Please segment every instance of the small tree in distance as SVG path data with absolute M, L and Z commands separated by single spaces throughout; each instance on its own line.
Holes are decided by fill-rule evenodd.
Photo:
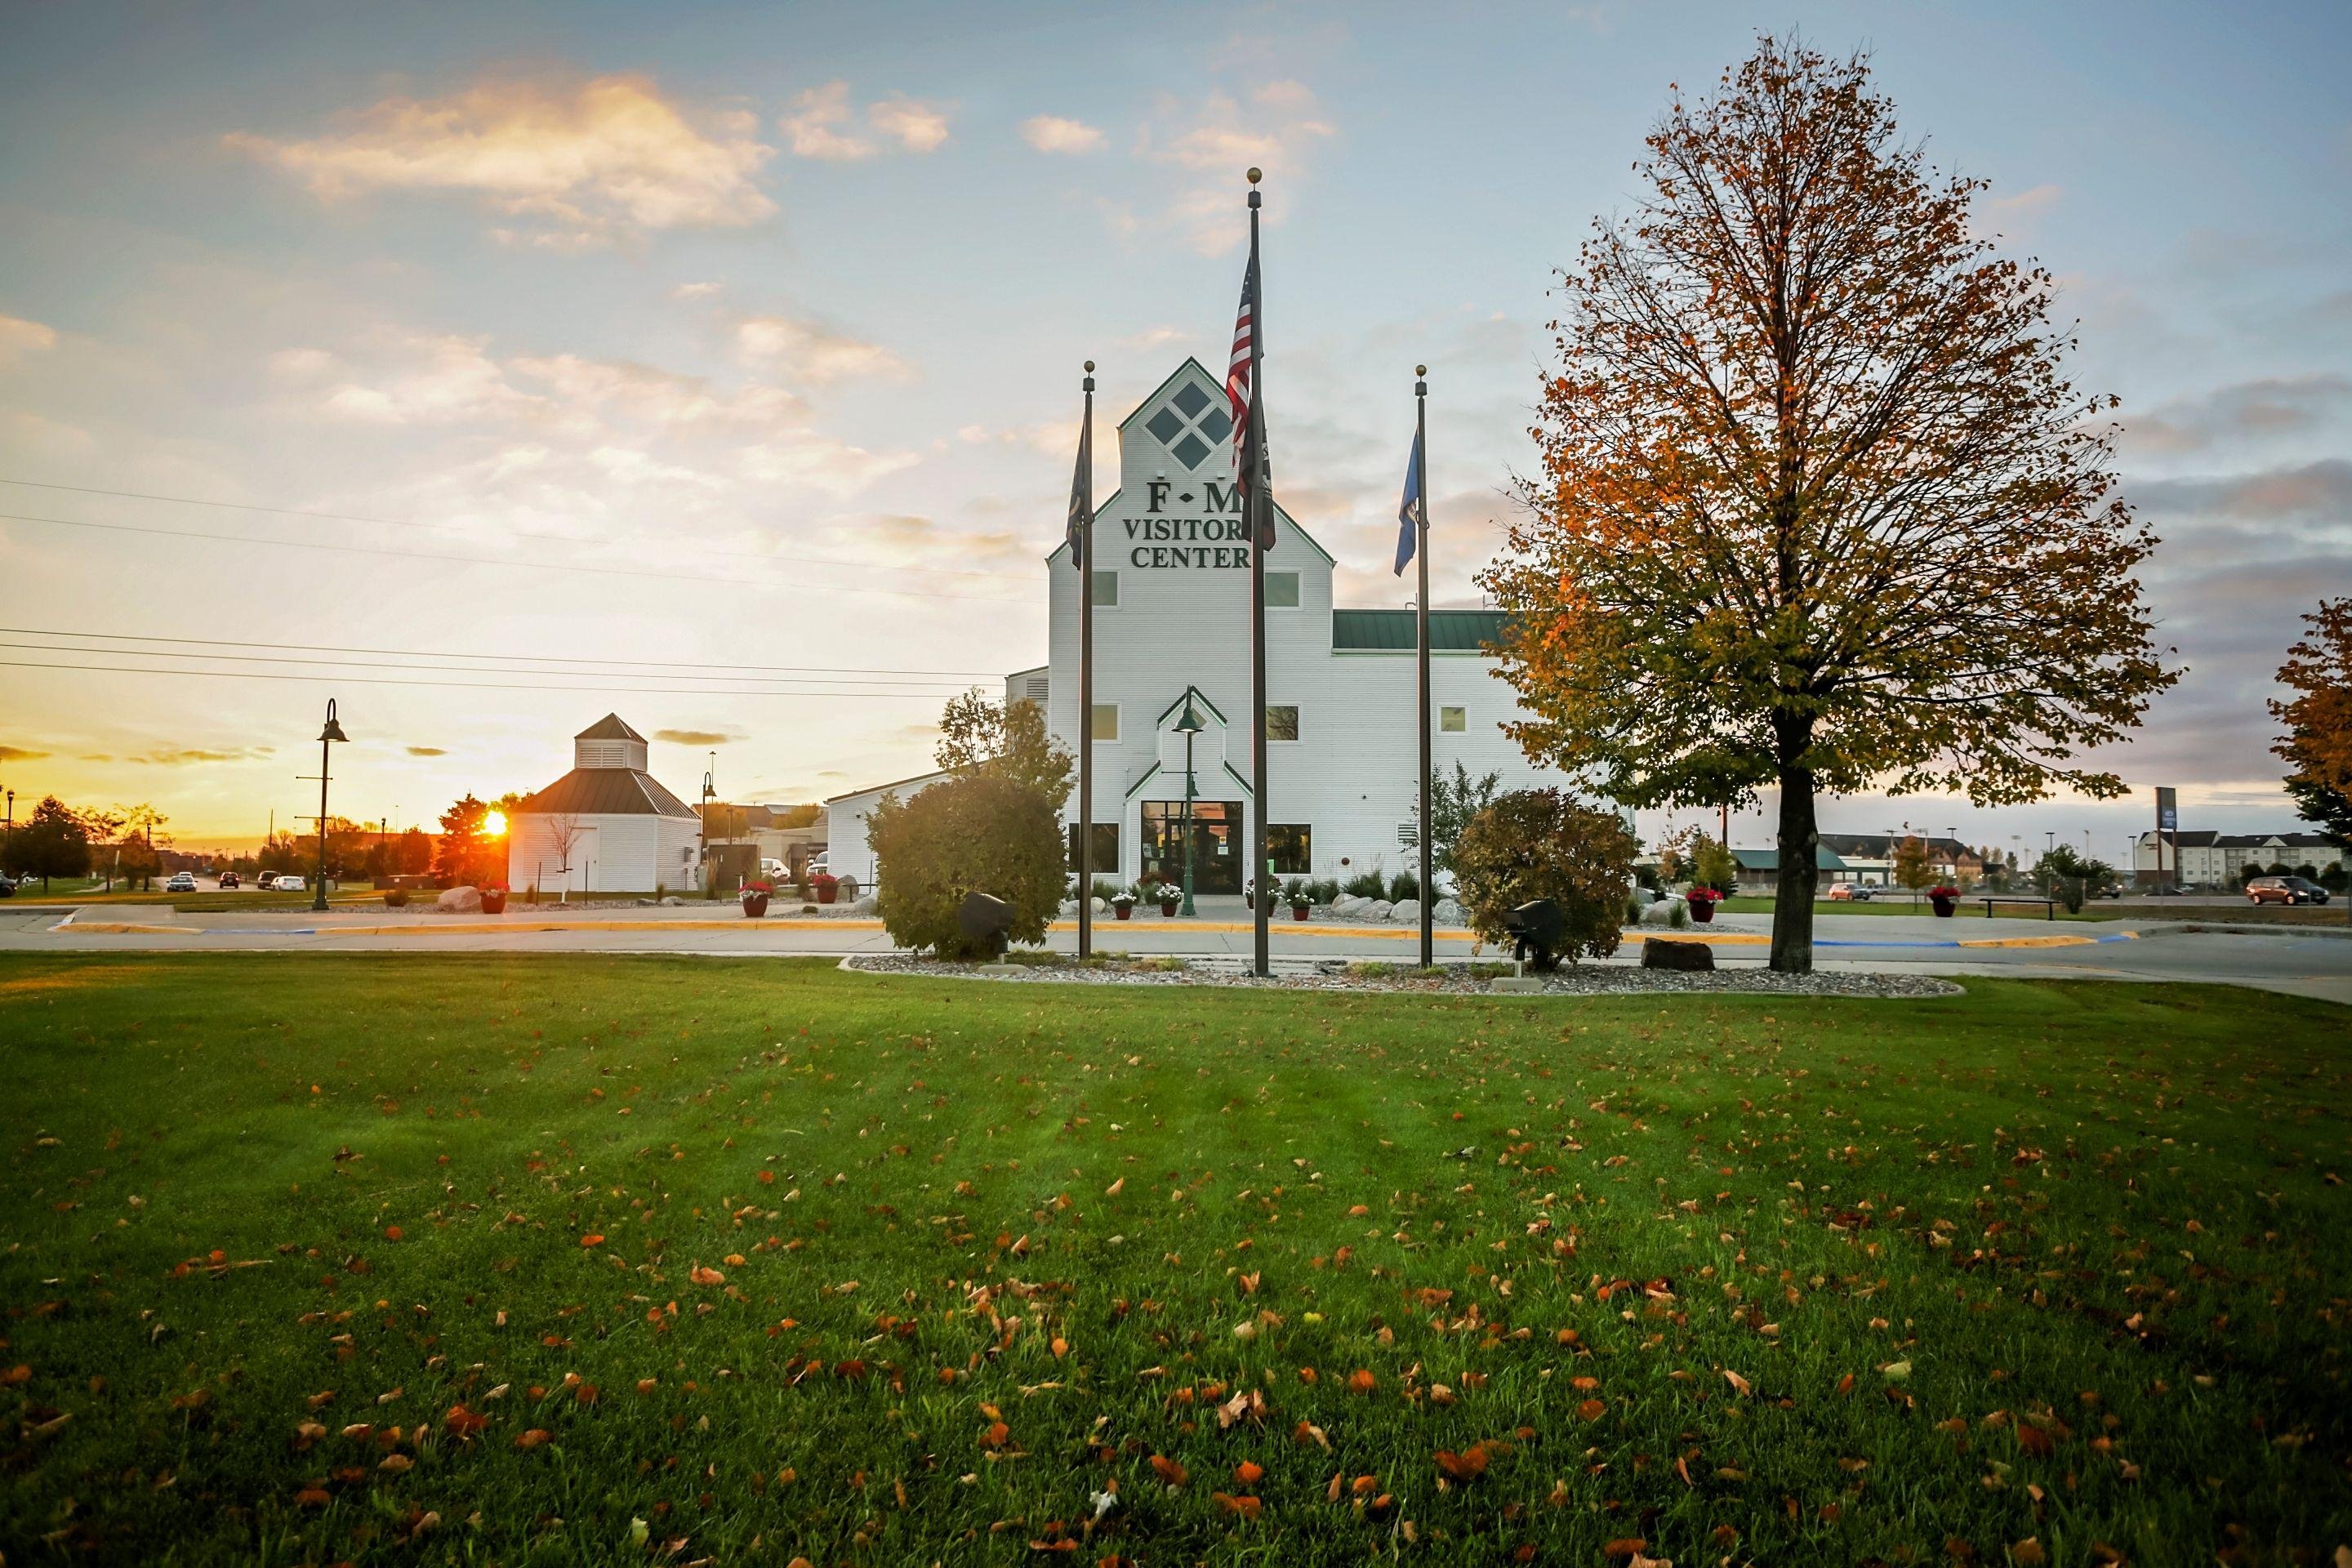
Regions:
M 2293 768 L 2284 784 L 2302 816 L 2323 826 L 2340 843 L 2352 843 L 2352 598 L 2326 601 L 2305 617 L 2306 634 L 2291 647 L 2276 679 L 2296 694 L 2288 701 L 2271 700 L 2270 710 L 2289 731 L 2273 748 Z
M 1897 885 L 1912 891 L 1916 895 L 1934 883 L 1935 876 L 1927 847 L 1917 836 L 1905 836 L 1892 854 L 1892 873 Z
M 1065 881 L 1058 802 L 1019 779 L 983 772 L 941 781 L 902 802 L 895 795 L 883 797 L 868 817 L 869 838 L 877 862 L 880 914 L 887 931 L 898 946 L 952 957 L 969 955 L 958 918 L 966 895 L 976 890 L 1004 900 L 1013 907 L 1012 941 L 1040 942 L 1061 903 Z

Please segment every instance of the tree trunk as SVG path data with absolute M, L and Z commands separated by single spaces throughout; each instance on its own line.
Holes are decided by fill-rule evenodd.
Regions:
M 1813 919 L 1819 876 L 1816 857 L 1820 838 L 1817 827 L 1814 775 L 1810 768 L 1785 763 L 1779 769 L 1780 820 L 1778 837 L 1778 876 L 1769 968 L 1782 973 L 1808 973 L 1812 970 Z

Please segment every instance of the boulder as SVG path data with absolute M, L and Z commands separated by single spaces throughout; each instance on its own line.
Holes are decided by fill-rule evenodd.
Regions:
M 1098 916 L 1108 912 L 1108 906 L 1105 900 L 1098 898 L 1095 898 L 1090 900 L 1091 914 Z
M 1675 910 L 1685 907 L 1679 900 L 1661 899 L 1646 905 L 1641 918 L 1641 924 L 1644 926 L 1664 927 L 1668 925 Z
M 1328 908 L 1332 915 L 1358 915 L 1370 900 L 1360 896 L 1342 894 L 1333 900 Z
M 464 913 L 479 913 L 482 907 L 480 893 L 478 889 L 468 886 L 460 886 L 443 890 L 436 899 L 434 907 L 437 912 Z
M 1400 924 L 1410 924 L 1417 927 L 1421 919 L 1422 905 L 1418 900 L 1404 900 L 1392 904 L 1389 918 Z
M 685 902 L 681 896 L 674 895 L 667 895 L 659 900 L 664 907 L 683 907 Z
M 1458 901 L 1449 897 L 1439 900 L 1434 908 L 1433 918 L 1437 924 L 1446 926 L 1463 926 L 1466 924 L 1466 913 Z
M 1368 900 L 1359 911 L 1363 920 L 1376 921 L 1389 920 L 1394 907 L 1388 900 Z
M 878 896 L 869 893 L 858 899 L 851 907 L 852 915 L 870 917 L 878 915 L 879 910 Z
M 1654 940 L 1643 942 L 1641 968 L 1694 972 L 1711 972 L 1715 969 L 1710 947 L 1704 942 Z

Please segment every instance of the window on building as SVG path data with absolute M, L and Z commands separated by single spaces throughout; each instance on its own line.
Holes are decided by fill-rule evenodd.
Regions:
M 1463 706 L 1450 705 L 1441 707 L 1439 729 L 1445 732 L 1466 732 L 1466 708 Z
M 1266 709 L 1266 737 L 1269 742 L 1297 742 L 1299 738 L 1299 708 L 1296 705 L 1278 705 L 1269 704 Z
M 1119 601 L 1119 576 L 1117 571 L 1098 570 L 1091 574 L 1093 588 L 1093 603 L 1097 607 L 1118 607 Z
M 1119 706 L 1114 703 L 1094 705 L 1090 737 L 1097 742 L 1117 742 L 1119 739 L 1120 719 Z
M 1119 842 L 1119 825 L 1116 823 L 1095 823 L 1092 831 L 1091 875 L 1116 880 L 1120 876 Z M 1072 823 L 1066 826 L 1066 844 L 1067 868 L 1073 875 L 1079 871 L 1078 856 L 1079 832 L 1077 824 Z
M 1308 875 L 1311 870 L 1311 825 L 1270 823 L 1267 826 L 1267 853 L 1270 870 L 1276 875 Z
M 1265 574 L 1265 602 L 1269 608 L 1297 608 L 1300 602 L 1300 576 L 1297 571 L 1269 571 Z

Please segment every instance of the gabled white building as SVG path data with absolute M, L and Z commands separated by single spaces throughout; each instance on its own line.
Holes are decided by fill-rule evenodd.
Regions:
M 574 767 L 561 778 L 520 803 L 509 818 L 509 884 L 519 892 L 535 886 L 544 894 L 681 890 L 696 883 L 700 824 L 693 809 L 649 774 L 646 741 L 614 713 L 574 736 Z
M 1256 796 L 1250 773 L 1250 557 L 1247 532 L 1232 481 L 1231 428 L 1223 385 L 1191 358 L 1119 424 L 1119 488 L 1098 506 L 1095 531 L 1095 813 L 1097 874 L 1131 882 L 1146 872 L 1181 876 L 1188 776 L 1185 736 L 1176 729 L 1190 695 L 1202 727 L 1190 747 L 1195 887 L 1205 892 L 1240 892 Z M 1276 874 L 1345 879 L 1372 869 L 1390 877 L 1417 866 L 1415 620 L 1410 608 L 1349 609 L 1333 605 L 1334 559 L 1286 513 L 1277 513 L 1277 539 L 1267 563 L 1269 851 Z M 1446 777 L 1458 761 L 1474 779 L 1495 771 L 1505 791 L 1560 781 L 1532 767 L 1501 727 L 1523 712 L 1486 647 L 1503 634 L 1499 611 L 1433 610 L 1433 766 Z M 1075 752 L 1079 735 L 1079 586 L 1064 542 L 1048 556 L 1049 663 L 1008 676 L 1005 698 L 1042 701 L 1053 732 Z M 925 775 L 828 800 L 831 869 L 871 884 L 875 871 L 864 817 L 883 793 L 911 794 L 937 779 Z M 1440 559 L 1486 547 L 1437 526 L 1432 546 Z M 1075 793 L 1064 814 L 1075 850 Z

